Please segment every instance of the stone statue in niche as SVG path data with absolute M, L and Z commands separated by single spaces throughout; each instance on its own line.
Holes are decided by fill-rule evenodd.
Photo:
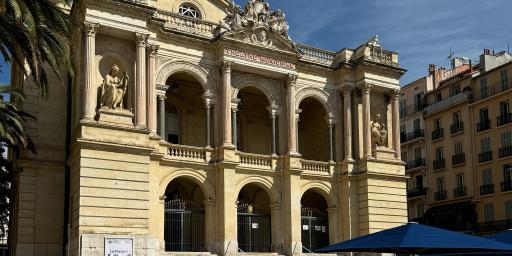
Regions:
M 123 108 L 123 100 L 127 90 L 127 86 L 129 79 L 127 72 L 124 72 L 123 78 L 118 78 L 119 68 L 115 63 L 111 69 L 109 73 L 106 75 L 102 85 L 101 102 L 101 107 L 110 109 Z
M 372 145 L 381 146 L 385 146 L 387 137 L 387 132 L 385 124 L 381 122 L 381 115 L 377 114 L 375 119 L 370 122 L 371 133 L 371 137 Z

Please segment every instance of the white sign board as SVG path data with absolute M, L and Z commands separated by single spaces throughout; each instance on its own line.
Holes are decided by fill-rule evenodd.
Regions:
M 133 256 L 133 239 L 131 238 L 105 238 L 105 256 Z

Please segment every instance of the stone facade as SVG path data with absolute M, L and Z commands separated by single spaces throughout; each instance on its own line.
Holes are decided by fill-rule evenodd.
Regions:
M 75 61 L 81 70 L 68 88 L 52 84 L 49 101 L 30 94 L 25 105 L 26 110 L 37 115 L 38 119 L 26 127 L 39 145 L 38 156 L 26 154 L 20 159 L 21 174 L 16 236 L 18 255 L 103 255 L 106 237 L 133 238 L 134 255 L 171 255 L 171 251 L 193 251 L 197 254 L 235 255 L 243 252 L 276 253 L 286 255 L 300 254 L 318 246 L 303 235 L 314 231 L 329 244 L 407 223 L 405 169 L 400 157 L 398 88 L 400 76 L 405 72 L 399 67 L 397 53 L 383 49 L 375 39 L 356 48 L 332 52 L 294 43 L 287 36 L 287 24 L 281 11 L 270 11 L 264 1 L 250 1 L 244 10 L 225 1 L 132 1 L 106 0 L 87 3 L 83 35 L 76 43 Z M 189 248 L 175 248 L 175 209 L 198 213 L 190 222 L 197 237 L 179 231 Z M 115 109 L 101 103 L 116 88 L 123 101 Z M 253 216 L 261 221 L 251 223 L 249 232 L 244 234 L 244 216 Z M 309 217 L 321 219 L 323 224 L 309 225 L 304 223 Z M 371 139 L 375 128 L 381 136 L 378 143 Z M 254 241 L 260 246 L 248 245 L 246 241 Z M 247 238 L 250 232 L 259 238 Z

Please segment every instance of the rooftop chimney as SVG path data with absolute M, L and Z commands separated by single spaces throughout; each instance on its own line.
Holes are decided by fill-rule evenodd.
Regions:
M 484 49 L 484 55 L 490 55 L 491 51 L 490 49 Z
M 434 64 L 429 64 L 428 69 L 429 75 L 435 74 L 434 73 L 436 70 L 436 65 Z

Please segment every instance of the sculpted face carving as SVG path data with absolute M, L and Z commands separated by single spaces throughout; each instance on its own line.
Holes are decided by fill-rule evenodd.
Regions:
M 371 132 L 371 137 L 372 145 L 381 146 L 385 146 L 385 144 L 387 137 L 387 131 L 384 123 L 382 123 L 380 114 L 376 114 L 376 118 L 370 122 Z
M 126 93 L 128 83 L 129 79 L 127 72 L 124 72 L 124 75 L 122 79 L 118 77 L 119 68 L 115 63 L 111 69 L 111 70 L 105 77 L 102 84 L 101 105 L 102 108 L 116 109 L 117 108 L 123 108 L 123 100 Z

